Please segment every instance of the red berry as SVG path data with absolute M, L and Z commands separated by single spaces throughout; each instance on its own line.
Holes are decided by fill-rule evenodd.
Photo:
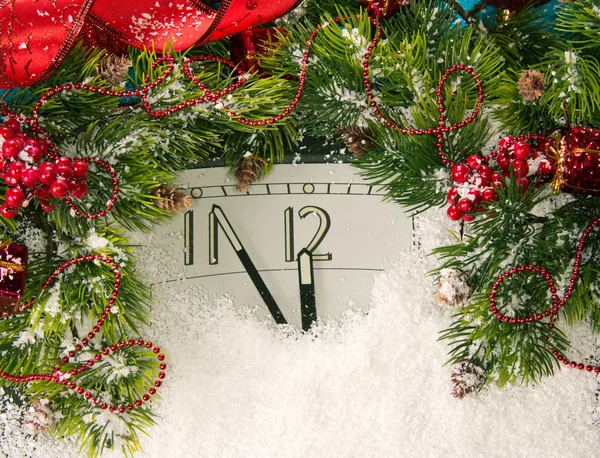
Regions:
M 527 176 L 529 169 L 528 165 L 526 161 L 521 159 L 516 159 L 511 162 L 511 166 L 514 171 L 516 177 L 519 178 Z
M 10 119 L 6 121 L 5 125 L 12 129 L 14 131 L 20 131 L 21 126 L 20 122 L 15 119 Z
M 17 214 L 18 210 L 10 207 L 5 203 L 0 206 L 0 215 L 6 218 L 10 219 L 14 218 Z
M 518 142 L 513 146 L 513 150 L 514 156 L 518 159 L 522 159 L 522 160 L 526 159 L 530 156 L 531 152 L 531 148 L 529 144 L 525 142 Z
M 450 205 L 447 210 L 447 215 L 451 220 L 456 221 L 457 221 L 463 217 L 463 212 L 455 205 Z
M 83 179 L 84 178 L 88 175 L 89 169 L 88 165 L 85 161 L 79 160 L 75 160 L 72 165 L 72 172 L 74 177 L 79 179 Z
M 509 136 L 505 136 L 507 137 L 503 137 L 499 142 L 499 147 L 502 148 L 507 148 L 513 140 L 513 138 Z
M 22 149 L 19 140 L 14 138 L 12 139 L 6 140 L 2 146 L 2 154 L 4 158 L 9 159 L 16 159 Z
M 488 186 L 488 180 L 485 178 L 481 176 L 476 176 L 473 181 L 473 185 L 477 188 L 483 188 L 487 186 Z
M 480 175 L 488 180 L 490 180 L 493 172 L 493 170 L 490 166 L 484 165 L 482 165 L 479 169 L 478 171 Z
M 482 193 L 482 197 L 483 201 L 488 202 L 499 200 L 496 191 L 492 188 L 487 187 L 489 188 L 484 189 Z
M 56 179 L 56 167 L 53 163 L 45 162 L 40 165 L 39 172 L 39 179 L 43 184 L 51 185 Z
M 483 161 L 481 157 L 477 155 L 471 155 L 467 160 L 468 165 L 471 169 L 476 170 L 480 168 L 482 164 Z
M 455 204 L 458 193 L 458 188 L 454 186 L 448 191 L 447 196 L 447 201 L 451 204 Z
M 479 190 L 472 188 L 473 189 L 469 189 L 468 194 L 469 198 L 475 205 L 480 203 L 481 201 L 481 194 Z
M 67 196 L 69 189 L 67 182 L 63 180 L 55 180 L 50 186 L 50 192 L 52 196 L 60 199 L 64 198 Z
M 464 221 L 467 222 L 472 222 L 475 218 L 475 216 L 471 215 L 464 215 L 463 218 Z
M 55 210 L 56 207 L 55 204 L 47 202 L 48 203 L 41 203 L 42 208 L 44 211 L 49 213 Z
M 67 180 L 71 178 L 72 174 L 71 166 L 69 165 L 60 164 L 56 166 L 56 174 L 59 179 L 62 179 Z
M 61 156 L 56 159 L 55 162 L 57 166 L 60 165 L 65 165 L 70 166 L 71 164 L 71 159 L 67 157 Z
M 463 183 L 467 182 L 470 176 L 470 169 L 466 165 L 461 163 L 456 165 L 452 167 L 452 171 L 451 172 L 453 180 L 458 183 Z
M 473 206 L 473 202 L 468 198 L 464 197 L 459 200 L 459 201 L 457 205 L 461 212 L 465 213 L 469 213 L 472 210 Z
M 503 185 L 503 181 L 502 176 L 500 173 L 496 172 L 494 172 L 491 177 L 490 183 L 491 182 L 494 186 L 498 187 L 502 187 Z
M 25 195 L 23 191 L 19 188 L 12 188 L 7 191 L 5 197 L 6 203 L 9 207 L 16 208 L 21 207 L 25 199 Z
M 510 157 L 507 155 L 502 153 L 497 156 L 496 161 L 501 170 L 508 170 L 508 168 L 510 164 Z
M 11 186 L 15 186 L 18 185 L 19 181 L 19 180 L 7 174 L 4 174 L 3 177 L 7 185 Z
M 40 161 L 42 157 L 42 152 L 40 148 L 36 146 L 29 146 L 26 152 L 27 156 L 34 162 L 36 162 L 36 163 Z
M 42 152 L 43 156 L 44 155 L 47 153 L 48 149 L 48 147 L 45 141 L 41 139 L 39 139 L 38 147 Z
M 523 177 L 520 177 L 517 182 L 521 189 L 522 194 L 524 194 L 527 190 L 529 186 L 529 181 L 527 178 Z
M 25 169 L 25 165 L 21 162 L 14 162 L 9 165 L 7 172 L 7 175 L 17 180 L 20 180 L 21 174 L 24 170 Z
M 12 139 L 14 136 L 14 131 L 9 127 L 5 125 L 1 125 L 0 128 L 0 137 L 4 138 L 5 139 Z
M 72 181 L 69 185 L 69 192 L 71 196 L 77 199 L 80 199 L 86 195 L 88 191 L 88 187 L 86 182 L 84 181 Z
M 538 168 L 538 172 L 542 174 L 551 174 L 552 172 L 552 167 L 551 163 L 547 160 L 543 160 L 539 162 Z
M 50 193 L 49 188 L 48 186 L 42 186 L 37 188 L 34 192 L 34 196 L 39 200 L 45 200 L 45 201 L 49 200 L 52 196 Z
M 26 186 L 30 188 L 34 187 L 38 182 L 39 171 L 36 169 L 30 168 L 26 168 L 21 174 L 21 182 Z

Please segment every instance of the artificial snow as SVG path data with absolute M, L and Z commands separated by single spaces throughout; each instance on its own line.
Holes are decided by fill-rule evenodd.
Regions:
M 434 279 L 425 275 L 438 261 L 425 255 L 434 247 L 451 242 L 443 210 L 433 210 L 416 221 L 423 251 L 399 256 L 396 267 L 377 276 L 368 312 L 353 309 L 339 322 L 325 322 L 308 335 L 292 328 L 259 322 L 250 308 L 237 305 L 232 297 L 212 298 L 203 291 L 164 283 L 157 290 L 153 337 L 169 355 L 168 382 L 163 386 L 157 411 L 161 416 L 160 425 L 150 432 L 151 438 L 143 441 L 145 456 L 270 457 L 414 457 L 431 456 L 466 457 L 544 456 L 571 457 L 586 456 L 600 444 L 597 426 L 598 412 L 595 395 L 597 378 L 567 369 L 535 386 L 499 389 L 493 385 L 460 401 L 451 396 L 451 367 L 446 366 L 448 346 L 438 340 L 439 334 L 452 320 L 450 312 L 442 310 L 434 303 Z M 160 277 L 159 270 L 152 266 L 146 275 Z M 590 345 L 596 338 L 581 339 Z M 580 327 L 581 334 L 586 336 L 587 328 Z
M 486 387 L 459 400 L 452 397 L 451 367 L 446 365 L 448 346 L 438 341 L 439 333 L 452 322 L 451 312 L 435 305 L 435 281 L 426 273 L 440 262 L 427 254 L 432 248 L 452 242 L 444 209 L 433 209 L 418 217 L 415 225 L 422 250 L 397 256 L 395 267 L 376 276 L 368 308 L 349 310 L 340 321 L 323 321 L 310 333 L 256 319 L 255 308 L 238 304 L 233 296 L 213 297 L 205 291 L 178 283 L 160 283 L 163 270 L 176 263 L 150 245 L 140 250 L 139 271 L 156 284 L 153 329 L 144 335 L 160 345 L 167 356 L 167 377 L 160 393 L 163 399 L 155 404 L 159 424 L 142 441 L 145 457 L 486 457 L 528 456 L 561 457 L 590 456 L 600 445 L 598 430 L 597 378 L 574 370 L 564 370 L 534 386 Z M 58 443 L 41 434 L 33 442 L 19 426 L 25 409 L 8 403 L 8 413 L 0 414 L 0 456 L 19 457 L 79 456 L 69 441 Z M 572 338 L 583 354 L 598 342 L 583 325 L 577 328 Z M 132 242 L 151 244 L 146 234 L 135 235 Z M 89 421 L 107 424 L 106 414 L 100 413 Z

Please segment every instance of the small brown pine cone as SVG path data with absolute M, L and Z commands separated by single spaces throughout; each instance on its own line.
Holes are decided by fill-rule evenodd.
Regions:
M 127 56 L 118 56 L 110 54 L 100 60 L 96 68 L 96 72 L 103 77 L 113 86 L 118 86 L 122 85 L 132 64 L 130 60 Z
M 53 410 L 48 405 L 48 400 L 44 399 L 36 399 L 29 408 L 23 419 L 23 427 L 26 431 L 28 433 L 33 435 L 49 431 L 54 424 L 56 419 Z
M 454 385 L 452 391 L 453 396 L 462 400 L 467 395 L 479 389 L 483 384 L 485 380 L 485 370 L 477 365 L 470 363 L 467 359 L 455 366 L 451 376 L 451 381 Z
M 193 205 L 192 198 L 180 190 L 167 185 L 161 185 L 153 191 L 153 195 L 159 199 L 155 199 L 155 205 L 161 209 L 172 213 L 179 212 L 184 210 L 191 209 Z
M 375 149 L 375 145 L 372 141 L 373 131 L 367 126 L 352 126 L 346 129 L 338 129 L 338 133 L 343 134 L 344 136 L 344 142 L 351 153 L 356 157 L 360 157 L 366 154 L 366 153 Z
M 436 299 L 439 305 L 446 307 L 456 308 L 465 306 L 470 296 L 470 288 L 466 281 L 466 276 L 462 273 L 455 269 L 442 269 L 436 293 Z
M 236 188 L 242 192 L 246 192 L 249 186 L 260 178 L 266 167 L 266 162 L 264 158 L 260 156 L 249 154 L 247 154 L 239 161 L 235 171 L 235 177 L 237 181 Z
M 534 101 L 540 98 L 544 92 L 545 82 L 543 74 L 536 70 L 525 70 L 518 81 L 518 90 L 525 101 Z

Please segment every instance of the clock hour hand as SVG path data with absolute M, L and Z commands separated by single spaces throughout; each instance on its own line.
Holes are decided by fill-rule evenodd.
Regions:
M 212 210 L 209 215 L 209 225 L 210 243 L 209 264 L 216 264 L 218 261 L 218 235 L 217 224 L 221 227 L 240 260 L 277 324 L 288 324 L 283 314 L 263 280 L 258 271 L 221 208 L 219 205 L 213 205 Z
M 308 331 L 317 319 L 313 263 L 313 255 L 308 249 L 304 248 L 299 252 L 297 260 L 298 266 L 299 282 L 301 309 L 302 327 L 304 331 Z

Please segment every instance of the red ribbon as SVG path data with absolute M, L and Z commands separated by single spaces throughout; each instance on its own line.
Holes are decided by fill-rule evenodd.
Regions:
M 219 9 L 215 10 L 196 0 L 138 0 L 130 3 L 117 0 L 0 0 L 0 88 L 26 86 L 47 78 L 60 64 L 75 42 L 82 37 L 102 36 L 113 43 L 141 48 L 153 48 L 159 52 L 169 45 L 176 51 L 183 50 L 193 45 L 217 40 L 272 20 L 285 14 L 300 4 L 303 0 L 223 0 Z

